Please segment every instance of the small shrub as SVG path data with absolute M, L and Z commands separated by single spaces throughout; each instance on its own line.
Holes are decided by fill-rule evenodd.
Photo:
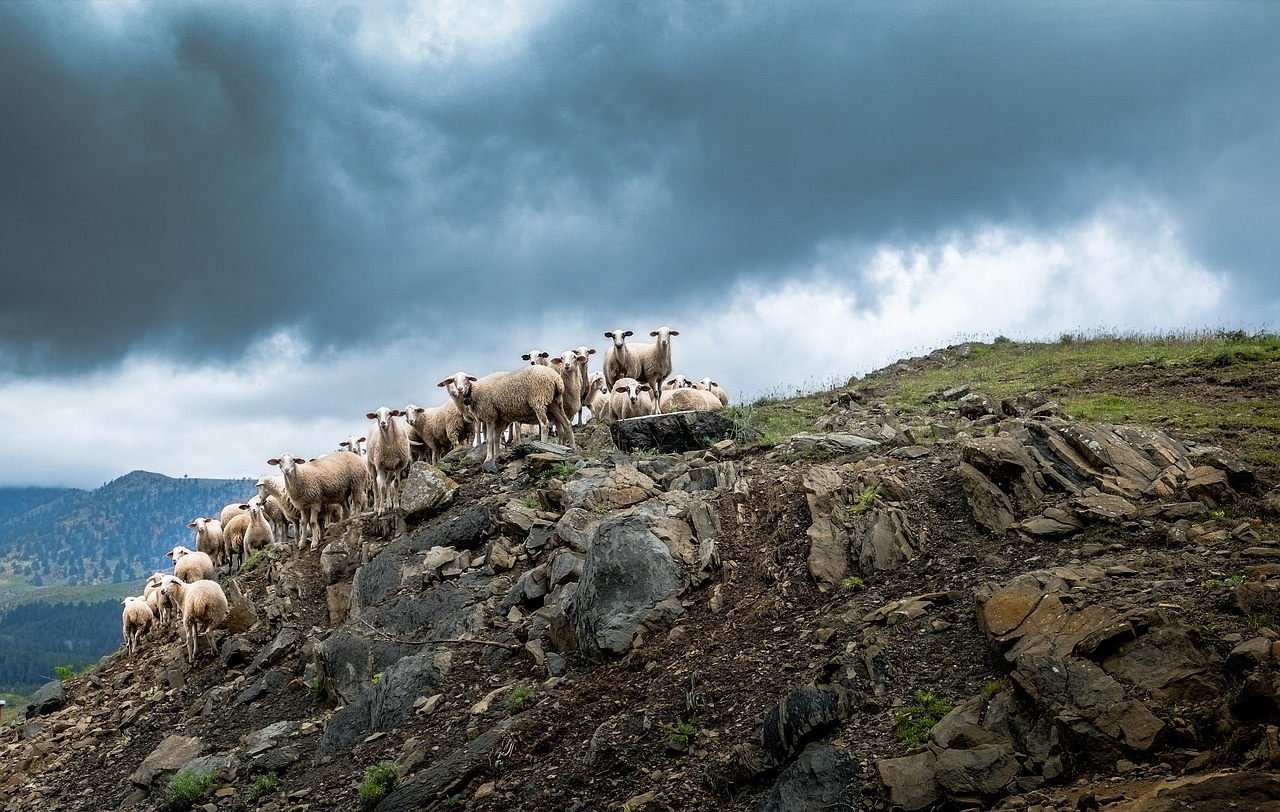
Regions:
M 992 680 L 985 685 L 982 694 L 983 702 L 988 702 L 1003 690 L 1003 685 L 997 680 Z
M 531 510 L 541 510 L 542 506 L 540 501 L 536 496 L 531 495 L 520 498 L 520 504 L 523 506 Z
M 847 511 L 856 516 L 860 516 L 867 512 L 871 508 L 878 493 L 879 487 L 867 487 L 860 492 L 852 503 L 846 507 Z
M 279 781 L 278 776 L 274 773 L 265 773 L 256 778 L 247 796 L 247 800 L 251 802 L 255 802 L 269 795 L 277 790 L 279 785 Z
M 308 684 L 313 703 L 319 704 L 325 698 L 325 692 L 323 680 L 318 675 Z
M 857 576 L 848 576 L 840 582 L 840 590 L 847 592 L 854 592 L 862 590 L 865 586 L 861 578 Z
M 56 666 L 54 670 L 57 677 L 60 681 L 65 681 L 71 679 L 75 676 L 75 670 L 70 666 Z
M 678 717 L 674 723 L 663 723 L 660 728 L 667 734 L 665 742 L 668 749 L 680 752 L 687 751 L 693 738 L 698 733 L 698 728 L 694 719 L 686 719 Z
M 507 708 L 514 713 L 524 709 L 530 705 L 533 701 L 535 693 L 533 686 L 526 682 L 520 682 L 513 688 L 506 701 Z
M 360 802 L 367 808 L 371 808 L 376 805 L 395 787 L 399 780 L 398 767 L 394 761 L 383 761 L 366 769 L 359 793 Z
M 371 676 L 371 683 L 376 686 L 382 679 L 385 673 L 381 672 L 377 672 Z
M 169 812 L 184 812 L 194 807 L 208 796 L 216 780 L 216 772 L 212 770 L 199 771 L 183 768 L 170 778 L 161 797 L 160 808 Z
M 934 725 L 953 709 L 954 703 L 952 699 L 947 697 L 936 697 L 931 692 L 917 691 L 915 695 L 916 704 L 900 708 L 895 714 L 895 732 L 902 741 L 910 746 L 914 747 L 924 743 Z

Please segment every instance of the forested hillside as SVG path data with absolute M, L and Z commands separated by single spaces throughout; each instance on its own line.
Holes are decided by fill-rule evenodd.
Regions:
M 57 603 L 31 602 L 0 610 L 0 693 L 30 694 L 42 684 L 56 677 L 56 667 L 66 666 L 78 671 L 119 647 L 122 637 L 119 601 L 110 600 L 93 602 Z
M 191 543 L 193 532 L 186 526 L 194 516 L 216 515 L 227 502 L 245 499 L 254 494 L 253 480 L 178 479 L 136 470 L 92 491 L 47 489 L 2 489 L 0 498 L 0 607 L 29 587 L 57 585 L 77 586 L 138 581 L 168 563 L 163 554 L 176 545 Z

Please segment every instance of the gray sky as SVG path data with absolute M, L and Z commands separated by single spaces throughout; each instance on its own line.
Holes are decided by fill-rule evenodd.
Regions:
M 281 450 L 309 456 L 333 449 L 374 407 L 443 402 L 434 383 L 460 369 L 478 374 L 516 366 L 523 351 L 605 345 L 604 330 L 673 327 L 676 371 L 718 379 L 738 401 L 823 385 L 966 338 L 1052 339 L 1065 332 L 1275 328 L 1280 309 L 1280 4 L 1255 2 L 644 3 L 635 8 L 584 2 L 200 3 L 46 1 L 0 3 L 0 420 L 11 430 L 0 458 L 0 483 L 94 486 L 137 467 L 177 476 L 258 476 Z

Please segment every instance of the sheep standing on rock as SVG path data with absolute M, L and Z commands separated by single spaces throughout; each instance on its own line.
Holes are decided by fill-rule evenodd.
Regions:
M 193 551 L 183 545 L 177 545 L 170 552 L 166 553 L 166 557 L 171 558 L 174 564 L 174 574 L 183 580 L 190 581 L 213 578 L 215 571 L 214 563 L 208 554 L 198 551 Z
M 149 577 L 144 586 L 143 596 L 157 619 L 159 627 L 167 628 L 170 623 L 173 612 L 176 607 L 174 603 L 160 591 L 165 574 L 156 571 Z
M 480 379 L 462 372 L 439 382 L 438 386 L 445 387 L 465 417 L 485 427 L 486 462 L 496 461 L 500 437 L 507 426 L 522 423 L 538 423 L 541 441 L 548 440 L 548 418 L 554 421 L 561 443 L 574 447 L 573 430 L 561 404 L 565 380 L 550 366 L 530 365 L 511 372 L 498 372 Z
M 582 407 L 582 391 L 586 368 L 588 361 L 587 356 L 578 354 L 573 350 L 568 350 L 561 355 L 551 359 L 551 366 L 561 374 L 564 385 L 564 391 L 561 397 L 561 405 L 564 413 L 572 419 L 579 417 Z
M 473 433 L 472 427 L 464 418 L 456 403 L 451 398 L 439 407 L 425 408 L 410 404 L 404 408 L 406 421 L 416 434 L 421 444 L 419 458 L 423 458 L 432 465 L 436 465 L 442 457 L 456 446 L 469 442 Z
M 155 616 L 148 604 L 146 598 L 137 596 L 130 596 L 123 599 L 122 626 L 124 639 L 128 646 L 131 655 L 136 656 L 142 638 L 151 627 L 155 620 Z
M 196 530 L 196 549 L 208 555 L 213 562 L 215 566 L 221 566 L 226 560 L 225 538 L 222 523 L 218 519 L 199 517 L 192 520 L 187 526 Z
M 282 476 L 266 476 L 258 479 L 256 483 L 259 493 L 258 498 L 265 500 L 268 504 L 268 516 L 272 521 L 274 526 L 279 520 L 282 524 L 276 528 L 278 541 L 283 542 L 287 539 L 289 527 L 294 526 L 296 536 L 300 535 L 300 512 L 288 496 Z M 277 519 L 270 505 L 273 501 L 280 508 L 282 519 Z
M 246 504 L 246 514 L 250 518 L 242 542 L 242 552 L 247 556 L 251 551 L 264 549 L 272 543 L 276 537 L 275 530 L 269 517 L 267 506 L 260 497 L 255 497 Z
M 375 513 L 382 514 L 385 510 L 398 508 L 399 496 L 397 485 L 400 477 L 408 468 L 412 460 L 408 430 L 402 422 L 395 419 L 404 413 L 384 406 L 366 414 L 375 423 L 368 435 L 367 463 L 373 480 Z
M 203 634 L 209 642 L 210 648 L 215 648 L 212 638 L 212 632 L 224 623 L 229 613 L 229 603 L 221 586 L 213 580 L 199 580 L 189 583 L 173 575 L 165 575 L 159 591 L 174 600 L 181 608 L 182 626 L 185 636 L 189 662 L 193 666 L 199 649 L 199 638 Z
M 619 378 L 613 387 L 608 409 L 612 420 L 618 420 L 653 414 L 657 411 L 656 402 L 652 396 L 649 385 L 630 377 Z
M 580 375 L 580 406 L 576 418 L 576 425 L 582 425 L 584 421 L 582 410 L 591 393 L 591 382 L 588 368 L 590 356 L 596 354 L 597 350 L 584 345 L 570 350 L 582 360 L 578 367 Z
M 612 339 L 612 343 L 606 352 L 603 364 L 604 377 L 607 388 L 611 390 L 618 379 L 626 377 L 638 378 L 640 371 L 639 360 L 630 346 L 625 343 L 626 338 L 633 335 L 633 331 L 617 329 L 603 333 L 605 337 Z
M 300 549 L 311 537 L 311 550 L 318 549 L 323 534 L 324 510 L 331 505 L 358 510 L 363 504 L 363 496 L 368 486 L 368 473 L 366 465 L 359 455 L 349 451 L 341 451 L 306 462 L 291 454 L 285 453 L 268 461 L 269 465 L 280 466 L 287 495 L 300 512 L 298 543 Z
M 654 345 L 644 345 L 633 347 L 630 352 L 638 361 L 638 373 L 632 376 L 649 386 L 655 402 L 660 401 L 664 381 L 673 371 L 670 338 L 680 333 L 663 325 L 649 334 L 656 339 Z
M 612 420 L 609 410 L 611 394 L 606 384 L 603 372 L 599 370 L 591 371 L 589 382 L 589 391 L 587 396 L 584 400 L 584 405 L 590 410 L 593 420 Z

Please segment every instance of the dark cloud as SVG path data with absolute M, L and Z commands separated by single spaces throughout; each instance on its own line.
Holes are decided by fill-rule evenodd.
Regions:
M 768 277 L 802 265 L 827 243 L 913 242 L 994 222 L 1045 231 L 1077 220 L 1116 197 L 1147 197 L 1173 211 L 1202 262 L 1238 274 L 1240 288 L 1274 297 L 1280 110 L 1273 101 L 1280 79 L 1280 7 L 1250 3 L 954 5 L 907 11 L 895 5 L 834 3 L 761 7 L 671 3 L 622 8 L 573 7 L 496 56 L 406 61 L 356 47 L 376 21 L 369 6 L 320 18 L 315 7 L 155 6 L 112 25 L 95 24 L 91 5 L 0 3 L 0 229 L 5 292 L 0 307 L 0 354 L 11 369 L 83 370 L 144 346 L 191 358 L 230 357 L 283 325 L 332 346 L 408 329 L 481 330 L 510 318 L 513 308 L 538 316 L 572 298 L 610 325 L 637 308 L 672 307 L 746 277 Z

